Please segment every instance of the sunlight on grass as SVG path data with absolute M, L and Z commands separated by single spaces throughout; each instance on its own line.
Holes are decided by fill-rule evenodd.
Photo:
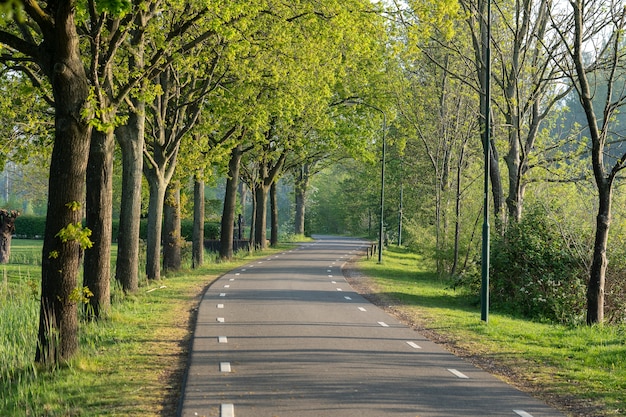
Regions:
M 572 409 L 584 407 L 604 416 L 626 415 L 626 326 L 589 326 L 571 327 L 554 324 L 533 322 L 491 311 L 488 325 L 480 320 L 480 308 L 478 296 L 452 289 L 449 282 L 438 278 L 418 256 L 391 247 L 386 253 L 382 266 L 372 260 L 362 260 L 358 267 L 365 276 L 373 278 L 378 292 L 392 305 L 403 312 L 427 331 L 434 331 L 468 354 L 481 354 L 503 367 L 509 368 L 544 399 L 549 400 L 557 396 L 569 403 L 566 408 Z

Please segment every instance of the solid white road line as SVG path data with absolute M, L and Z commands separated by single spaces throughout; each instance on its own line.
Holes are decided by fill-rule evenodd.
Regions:
M 413 342 L 409 341 L 405 342 L 410 346 L 416 349 L 421 349 L 421 346 L 420 346 Z
M 517 414 L 521 417 L 534 417 L 529 413 L 528 413 L 523 410 L 513 410 L 513 412 Z
M 234 405 L 232 404 L 221 404 L 220 417 L 235 417 L 234 410 Z
M 450 372 L 459 378 L 464 379 L 469 379 L 469 377 L 459 371 L 455 369 L 448 369 L 449 373 Z
M 231 366 L 230 362 L 220 362 L 220 372 L 226 373 L 230 373 L 231 371 Z

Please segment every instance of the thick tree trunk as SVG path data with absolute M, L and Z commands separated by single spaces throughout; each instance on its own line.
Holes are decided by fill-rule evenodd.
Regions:
M 205 186 L 204 182 L 199 176 L 195 176 L 194 181 L 194 217 L 192 243 L 192 268 L 198 268 L 202 266 L 204 262 L 204 234 L 205 212 Z
M 234 227 L 236 206 L 240 164 L 243 153 L 243 149 L 241 144 L 232 150 L 230 160 L 224 200 L 223 211 L 221 222 L 220 245 L 220 259 L 231 259 L 233 255 L 233 249 Z
M 267 237 L 266 233 L 267 223 L 267 206 L 268 188 L 261 184 L 257 184 L 254 190 L 256 203 L 255 212 L 255 244 L 257 249 L 263 250 L 267 248 Z
M 160 176 L 153 174 L 148 174 L 147 176 L 150 189 L 150 194 L 148 214 L 146 260 L 146 275 L 149 280 L 159 280 L 161 275 L 160 266 L 161 244 L 162 234 L 163 205 L 167 186 L 166 182 Z
M 98 318 L 107 315 L 110 308 L 110 269 L 112 229 L 112 194 L 114 134 L 112 129 L 107 132 L 93 131 L 86 176 L 86 225 L 92 232 L 91 239 L 94 245 L 85 251 L 83 285 L 93 293 L 85 307 L 89 318 Z
M 130 113 L 127 125 L 117 129 L 117 139 L 122 152 L 122 184 L 119 229 L 117 238 L 118 246 L 115 276 L 125 293 L 131 293 L 137 291 L 138 287 L 139 263 L 140 219 L 141 215 L 141 196 L 143 173 L 143 159 L 144 137 L 145 115 L 143 110 L 146 105 L 142 102 L 135 102 L 136 113 Z
M 72 296 L 77 288 L 79 267 L 80 243 L 77 239 L 61 239 L 58 234 L 69 225 L 80 225 L 82 214 L 80 204 L 84 199 L 85 176 L 90 142 L 91 129 L 81 113 L 89 95 L 89 85 L 80 54 L 79 43 L 74 20 L 74 2 L 56 2 L 52 12 L 54 25 L 44 35 L 44 41 L 40 48 L 46 55 L 40 63 L 52 85 L 55 104 L 55 138 L 50 165 L 49 190 L 45 233 L 42 254 L 42 286 L 37 350 L 35 358 L 37 362 L 54 363 L 71 358 L 78 351 L 78 323 L 77 319 L 78 303 Z
M 19 212 L 15 211 L 9 211 L 4 209 L 0 211 L 0 263 L 5 264 L 9 262 L 10 257 L 12 236 L 15 231 L 15 219 L 19 216 Z
M 596 222 L 596 231 L 593 252 L 593 258 L 587 290 L 587 324 L 601 323 L 604 318 L 604 300 L 605 278 L 608 261 L 606 255 L 608 238 L 611 219 L 611 211 L 612 187 L 610 183 L 605 183 L 599 186 L 599 207 Z
M 180 182 L 174 181 L 168 185 L 164 205 L 164 234 L 163 257 L 163 267 L 165 271 L 176 271 L 180 270 L 182 264 L 181 249 L 182 244 L 181 227 L 180 202 Z
M 278 214 L 277 191 L 277 186 L 276 182 L 273 182 L 270 188 L 271 216 L 271 224 L 270 245 L 275 248 L 279 242 L 279 227 Z

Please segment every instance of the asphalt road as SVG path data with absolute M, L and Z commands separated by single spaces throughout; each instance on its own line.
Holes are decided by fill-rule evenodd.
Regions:
M 188 372 L 179 413 L 183 417 L 211 416 L 232 417 L 414 417 L 489 416 L 554 417 L 563 415 L 485 372 L 456 357 L 399 322 L 357 294 L 342 277 L 341 266 L 364 248 L 361 241 L 337 238 L 323 238 L 289 251 L 254 262 L 224 275 L 207 290 L 200 304 Z

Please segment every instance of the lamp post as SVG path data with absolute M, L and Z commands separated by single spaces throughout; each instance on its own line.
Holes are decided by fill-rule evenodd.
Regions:
M 488 323 L 489 309 L 489 278 L 490 254 L 489 207 L 490 156 L 491 154 L 490 143 L 491 129 L 490 106 L 490 94 L 491 53 L 490 49 L 491 29 L 491 0 L 482 0 L 486 2 L 486 20 L 484 28 L 483 42 L 484 54 L 484 101 L 483 105 L 484 113 L 484 126 L 483 137 L 484 159 L 484 200 L 483 204 L 484 218 L 482 234 L 481 291 L 481 320 Z
M 383 118 L 382 133 L 382 150 L 381 173 L 380 211 L 380 218 L 378 242 L 379 249 L 378 252 L 378 264 L 382 263 L 383 240 L 384 226 L 384 203 L 385 181 L 385 169 L 386 147 L 386 114 L 383 110 L 376 106 L 362 101 L 349 101 L 345 104 L 361 105 L 368 107 L 381 113 Z

